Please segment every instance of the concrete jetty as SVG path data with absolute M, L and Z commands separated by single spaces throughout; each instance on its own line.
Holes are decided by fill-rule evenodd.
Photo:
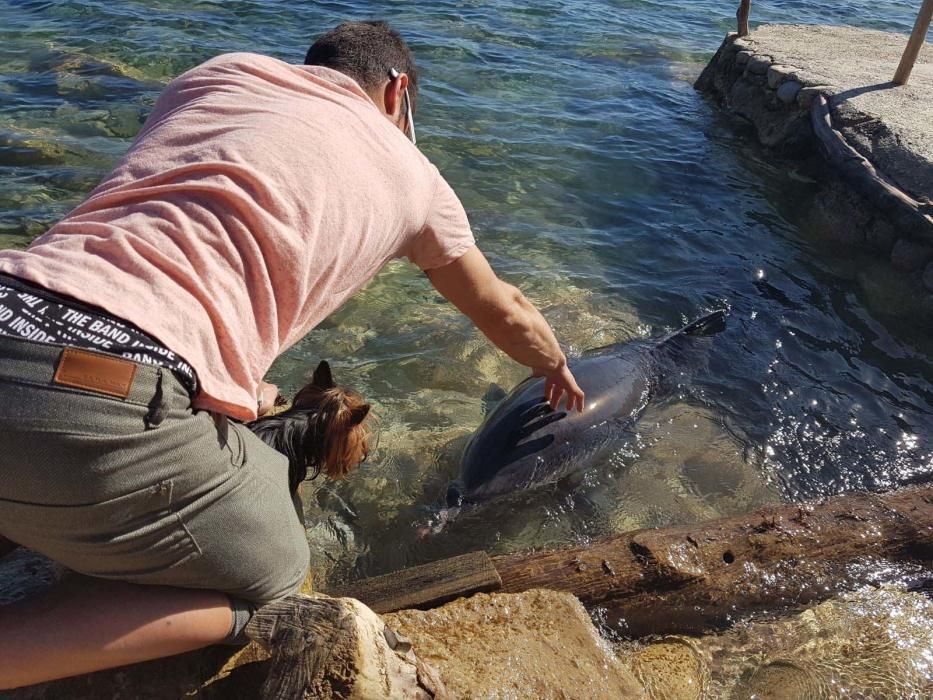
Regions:
M 864 247 L 888 257 L 892 268 L 910 278 L 920 294 L 924 316 L 933 319 L 933 45 L 924 45 L 908 85 L 900 87 L 891 82 L 908 37 L 904 35 L 846 27 L 795 25 L 764 25 L 742 38 L 730 33 L 696 83 L 696 88 L 717 98 L 726 109 L 752 122 L 762 144 L 790 155 L 805 157 L 820 154 L 838 178 L 827 184 L 824 210 L 835 218 L 840 240 L 847 244 Z

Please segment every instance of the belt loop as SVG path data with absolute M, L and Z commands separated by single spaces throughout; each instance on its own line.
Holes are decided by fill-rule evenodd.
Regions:
M 155 429 L 163 422 L 167 415 L 168 411 L 168 406 L 164 399 L 162 382 L 163 374 L 163 370 L 160 366 L 157 371 L 156 386 L 155 392 L 152 399 L 149 404 L 149 410 L 144 419 L 147 429 Z

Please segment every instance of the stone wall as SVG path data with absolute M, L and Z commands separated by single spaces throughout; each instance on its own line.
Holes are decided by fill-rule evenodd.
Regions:
M 920 292 L 903 314 L 918 312 L 928 321 L 933 321 L 933 202 L 924 177 L 913 177 L 907 183 L 915 190 L 903 193 L 918 204 L 915 212 L 898 209 L 889 192 L 853 177 L 848 168 L 832 164 L 815 135 L 811 112 L 814 101 L 823 95 L 830 106 L 831 124 L 842 140 L 870 162 L 877 177 L 888 185 L 906 190 L 889 172 L 918 173 L 918 161 L 928 167 L 923 155 L 911 151 L 909 140 L 896 133 L 893 139 L 881 118 L 861 113 L 848 96 L 858 91 L 831 84 L 823 74 L 781 62 L 779 52 L 770 48 L 780 46 L 781 34 L 772 30 L 764 41 L 728 35 L 697 81 L 695 88 L 717 99 L 726 110 L 751 122 L 762 144 L 789 157 L 821 157 L 829 164 L 812 216 L 817 218 L 814 225 L 829 234 L 834 241 L 886 257 L 891 274 L 884 276 L 913 291 L 899 298 Z M 896 143 L 896 148 L 873 148 L 881 139 Z M 836 28 L 814 28 L 815 39 Z M 864 89 L 888 89 L 882 83 Z M 812 28 L 786 27 L 800 33 Z M 850 34 L 858 30 L 840 30 Z

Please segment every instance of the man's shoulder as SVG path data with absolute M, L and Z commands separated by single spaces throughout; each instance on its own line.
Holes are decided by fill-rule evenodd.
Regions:
M 370 103 L 371 99 L 353 78 L 335 70 L 321 66 L 311 66 L 300 64 L 293 64 L 268 55 L 248 52 L 233 52 L 218 55 L 202 63 L 178 77 L 187 78 L 203 76 L 225 76 L 244 79 L 248 81 L 258 80 L 279 85 L 287 85 L 300 91 L 318 92 L 311 84 L 332 89 L 336 88 Z
M 290 64 L 270 56 L 254 53 L 241 51 L 221 54 L 213 57 L 198 65 L 194 70 L 209 70 L 223 68 L 245 71 L 254 70 L 258 68 L 268 69 L 270 68 L 286 70 L 293 68 Z

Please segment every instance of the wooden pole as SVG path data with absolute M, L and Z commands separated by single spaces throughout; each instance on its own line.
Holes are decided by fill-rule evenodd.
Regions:
M 747 36 L 749 33 L 749 19 L 751 3 L 751 0 L 742 0 L 736 14 L 738 36 Z
M 898 85 L 906 85 L 920 51 L 924 44 L 928 29 L 933 18 L 933 0 L 924 0 L 918 15 L 911 35 L 893 79 L 894 83 Z

